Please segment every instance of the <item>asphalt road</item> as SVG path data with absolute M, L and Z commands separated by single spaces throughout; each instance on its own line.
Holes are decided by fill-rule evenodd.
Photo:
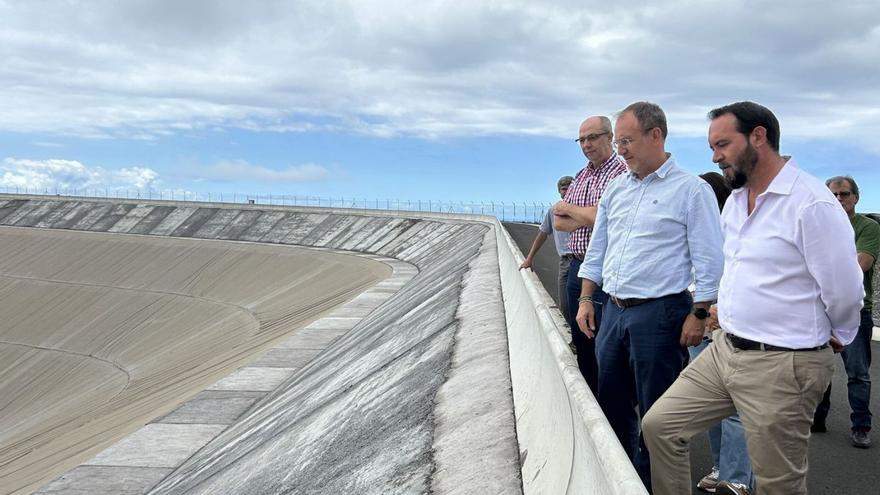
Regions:
M 846 377 L 841 360 L 833 377 L 831 411 L 827 420 L 828 433 L 812 434 L 810 441 L 808 492 L 813 495 L 866 494 L 880 494 L 880 437 L 875 433 L 872 438 L 875 445 L 870 449 L 864 450 L 853 448 L 849 441 L 850 425 L 849 415 L 850 411 L 846 393 Z M 535 259 L 534 269 L 545 288 L 551 295 L 555 295 L 556 265 L 557 260 L 552 235 L 547 240 Z M 691 461 L 694 484 L 712 468 L 707 434 L 700 434 L 691 442 Z M 506 223 L 504 225 L 522 251 L 527 252 L 537 232 L 537 226 L 532 224 Z M 880 411 L 880 395 L 875 391 L 871 398 L 871 411 Z M 880 364 L 875 359 L 871 367 L 871 376 L 880 378 Z M 872 355 L 880 355 L 880 341 L 872 343 Z M 694 493 L 700 493 L 694 485 Z

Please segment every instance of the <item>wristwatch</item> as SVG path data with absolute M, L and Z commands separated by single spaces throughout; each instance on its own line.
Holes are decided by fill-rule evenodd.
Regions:
M 693 312 L 692 314 L 699 320 L 703 320 L 707 319 L 709 315 L 709 311 L 707 309 L 703 308 L 696 308 Z

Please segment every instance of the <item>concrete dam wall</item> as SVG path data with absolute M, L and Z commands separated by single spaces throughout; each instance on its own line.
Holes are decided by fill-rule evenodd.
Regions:
M 196 450 L 172 462 L 111 460 L 114 440 L 177 428 L 169 419 L 208 401 L 217 406 L 255 391 L 208 390 L 187 401 L 188 396 L 126 430 L 121 419 L 83 417 L 62 423 L 61 432 L 80 427 L 99 435 L 106 424 L 107 441 L 78 443 L 74 434 L 59 456 L 46 451 L 52 444 L 37 432 L 25 449 L 20 442 L 0 443 L 0 484 L 11 493 L 26 493 L 43 485 L 41 493 L 96 493 L 97 487 L 120 493 L 645 493 L 579 373 L 562 336 L 562 319 L 534 276 L 517 270 L 520 254 L 496 219 L 486 217 L 240 205 L 0 196 L 0 237 L 12 230 L 79 231 L 76 243 L 101 246 L 109 242 L 183 242 L 182 250 L 221 249 L 246 251 L 266 248 L 319 250 L 322 255 L 298 263 L 348 267 L 316 276 L 315 282 L 286 293 L 284 301 L 294 301 L 359 277 L 365 271 L 387 278 L 388 272 L 365 267 L 384 262 L 395 274 L 354 299 L 320 319 L 293 322 L 277 311 L 265 311 L 288 326 L 261 320 L 260 327 L 279 330 L 253 347 L 260 351 L 277 344 L 260 357 L 232 360 L 237 367 L 254 358 L 253 368 L 291 370 L 228 421 L 192 420 L 206 436 Z M 237 263 L 194 275 L 202 284 L 254 287 L 261 301 L 278 299 L 291 283 L 278 271 L 291 269 L 265 261 L 249 264 L 247 269 L 233 270 Z M 298 366 L 284 365 L 284 328 L 301 340 L 346 319 L 352 324 Z M 157 265 L 153 255 L 153 271 L 174 271 L 173 256 Z M 0 268 L 0 282 L 31 276 Z M 3 417 L 1 429 L 17 430 L 19 419 Z M 354 292 L 367 289 L 366 278 L 351 284 Z M 24 250 L 39 250 L 40 242 L 31 242 Z M 126 473 L 129 484 L 121 488 L 120 473 Z M 0 335 L 16 329 L 0 326 Z M 342 258 L 362 258 L 347 265 Z M 246 278 L 262 268 L 260 278 Z

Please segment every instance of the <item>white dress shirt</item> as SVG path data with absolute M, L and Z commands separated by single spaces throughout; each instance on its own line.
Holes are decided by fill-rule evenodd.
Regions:
M 858 264 L 853 231 L 847 215 L 824 184 L 798 168 L 793 158 L 789 160 L 765 191 L 757 197 L 754 210 L 748 215 L 748 189 L 744 187 L 734 191 L 726 203 L 721 217 L 724 237 L 724 270 L 719 289 L 718 311 L 720 326 L 731 334 L 767 344 L 792 348 L 810 348 L 829 342 L 832 332 L 846 345 L 856 337 L 864 294 L 862 272 Z

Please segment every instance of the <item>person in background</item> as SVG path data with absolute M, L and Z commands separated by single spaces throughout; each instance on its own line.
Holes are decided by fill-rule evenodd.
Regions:
M 856 337 L 841 353 L 848 379 L 847 385 L 849 402 L 851 409 L 851 442 L 854 447 L 866 449 L 871 446 L 870 432 L 872 415 L 869 409 L 871 382 L 869 371 L 871 363 L 871 341 L 873 330 L 872 312 L 873 302 L 873 291 L 872 282 L 874 271 L 874 264 L 880 250 L 880 224 L 865 216 L 856 213 L 855 207 L 859 200 L 859 189 L 854 179 L 846 176 L 838 176 L 827 179 L 826 184 L 848 216 L 854 232 L 858 263 L 864 275 L 863 284 L 865 296 L 860 314 L 860 322 Z M 824 433 L 827 429 L 825 421 L 830 408 L 830 383 L 816 410 L 811 431 Z
M 519 269 L 527 268 L 531 270 L 536 255 L 543 245 L 549 235 L 553 235 L 555 246 L 559 259 L 556 299 L 562 314 L 567 316 L 568 310 L 568 299 L 566 288 L 568 277 L 568 271 L 572 257 L 568 244 L 570 233 L 557 230 L 553 226 L 553 213 L 551 207 L 547 212 L 529 251 Z M 561 197 L 564 198 L 573 179 L 570 175 L 559 178 L 557 185 L 557 189 Z
M 615 126 L 616 144 L 630 170 L 608 186 L 600 202 L 592 238 L 579 274 L 584 280 L 576 321 L 589 339 L 595 336 L 599 371 L 598 402 L 648 490 L 651 483 L 649 456 L 639 431 L 639 421 L 677 377 L 688 361 L 687 348 L 701 342 L 710 305 L 715 300 L 722 269 L 722 240 L 717 202 L 710 186 L 704 181 L 682 169 L 664 148 L 668 132 L 665 114 L 657 104 L 639 101 L 626 107 L 619 115 Z M 595 290 L 600 286 L 609 296 L 598 333 L 595 318 Z M 692 281 L 696 286 L 694 298 L 687 289 Z
M 750 494 L 754 489 L 754 479 L 749 459 L 745 435 L 740 417 L 736 413 L 711 427 L 708 432 L 713 463 L 712 470 L 697 483 L 697 488 L 710 493 L 715 493 L 720 483 L 724 482 L 739 490 L 739 494 Z M 707 172 L 699 176 L 712 187 L 718 203 L 719 211 L 723 210 L 724 205 L 733 190 L 722 175 L 717 172 Z M 700 344 L 688 348 L 691 363 L 712 343 L 711 332 L 719 328 L 714 305 L 710 310 L 710 316 L 707 321 L 707 332 Z
M 613 136 L 610 119 L 604 116 L 593 116 L 583 121 L 579 128 L 579 136 L 576 140 L 588 161 L 587 165 L 576 175 L 563 201 L 558 202 L 553 208 L 555 229 L 571 233 L 569 244 L 572 257 L 567 280 L 568 310 L 566 318 L 572 331 L 572 339 L 580 372 L 593 393 L 597 393 L 598 374 L 594 342 L 579 331 L 575 320 L 582 283 L 578 273 L 591 239 L 598 203 L 608 184 L 626 170 L 626 164 L 612 146 Z M 604 301 L 604 295 L 599 289 L 595 296 L 598 319 L 601 314 L 601 305 Z
M 793 158 L 779 154 L 780 123 L 769 109 L 753 102 L 739 102 L 710 110 L 708 140 L 714 159 L 734 190 L 726 202 L 721 218 L 724 235 L 724 269 L 718 294 L 717 312 L 721 328 L 713 334 L 713 342 L 656 401 L 641 423 L 650 454 L 655 495 L 679 495 L 691 493 L 689 442 L 693 436 L 738 411 L 745 429 L 749 455 L 759 493 L 794 495 L 807 493 L 808 446 L 813 413 L 834 372 L 833 348 L 850 343 L 856 335 L 864 295 L 851 224 L 826 185 L 800 169 Z M 715 493 L 742 493 L 728 483 L 721 482 Z

